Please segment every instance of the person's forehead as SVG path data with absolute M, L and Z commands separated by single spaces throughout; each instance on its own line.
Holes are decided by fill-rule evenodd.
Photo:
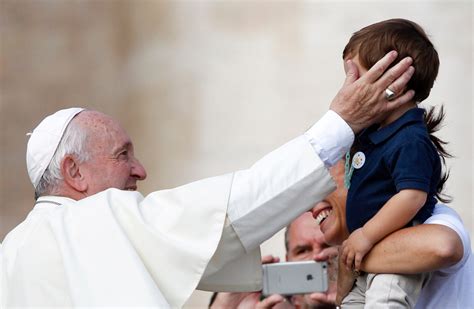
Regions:
M 97 129 L 120 126 L 117 120 L 116 120 L 110 116 L 97 111 L 90 110 L 86 110 L 77 116 L 77 121 L 79 121 L 82 125 L 92 129 L 97 128 Z
M 126 131 L 122 127 L 118 121 L 108 115 L 94 111 L 86 111 L 78 120 L 84 128 L 89 131 L 89 140 L 94 143 L 104 143 L 109 145 L 109 147 L 117 148 L 124 147 L 131 147 L 132 143 Z
M 307 212 L 302 215 L 293 221 L 290 227 L 290 235 L 289 239 L 290 243 L 301 240 L 306 239 L 312 239 L 319 231 L 319 229 L 315 219 L 313 218 L 311 213 Z
M 298 230 L 299 229 L 303 226 L 314 225 L 316 224 L 315 221 L 310 212 L 305 212 L 302 214 L 293 221 L 290 228 Z

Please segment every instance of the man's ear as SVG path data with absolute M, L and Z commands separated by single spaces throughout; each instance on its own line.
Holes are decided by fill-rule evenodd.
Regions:
M 87 190 L 87 183 L 84 176 L 81 172 L 80 166 L 77 160 L 72 155 L 66 155 L 62 161 L 61 166 L 61 172 L 65 183 L 70 187 L 79 192 L 83 192 Z

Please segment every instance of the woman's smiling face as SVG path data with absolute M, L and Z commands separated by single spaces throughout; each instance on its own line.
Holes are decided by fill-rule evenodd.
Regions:
M 337 189 L 326 197 L 325 199 L 314 206 L 312 210 L 313 216 L 317 221 L 320 226 L 321 231 L 324 235 L 325 243 L 332 245 L 340 245 L 349 235 L 346 224 L 346 208 L 347 190 L 344 186 L 344 161 L 341 160 L 329 170 L 337 186 Z

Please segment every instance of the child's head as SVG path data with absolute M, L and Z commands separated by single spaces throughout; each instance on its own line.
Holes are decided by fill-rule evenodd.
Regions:
M 407 86 L 407 89 L 413 89 L 415 93 L 414 101 L 420 102 L 427 98 L 438 74 L 439 60 L 437 52 L 424 31 L 420 26 L 411 21 L 403 19 L 391 19 L 370 25 L 354 33 L 343 51 L 343 59 L 358 58 L 359 64 L 366 70 L 370 68 L 389 51 L 394 50 L 398 51 L 398 58 L 392 65 L 396 64 L 400 60 L 408 56 L 412 57 L 415 70 L 414 74 Z

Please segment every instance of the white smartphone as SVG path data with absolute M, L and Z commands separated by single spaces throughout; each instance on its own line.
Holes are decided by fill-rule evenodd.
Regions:
M 266 296 L 273 294 L 289 295 L 298 294 L 302 294 L 326 291 L 328 288 L 327 262 L 303 261 L 298 262 L 289 262 L 266 264 L 262 265 L 263 269 L 263 289 L 262 294 Z

